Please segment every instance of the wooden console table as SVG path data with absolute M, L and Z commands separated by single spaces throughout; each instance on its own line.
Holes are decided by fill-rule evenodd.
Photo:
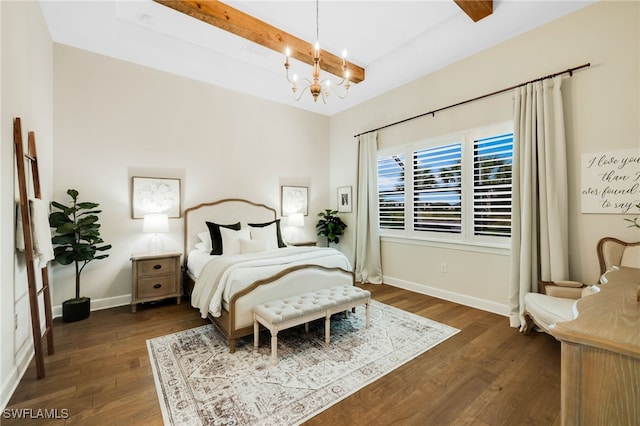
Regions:
M 638 282 L 638 271 L 620 270 L 608 274 L 609 283 L 601 286 L 601 291 L 597 294 L 582 298 L 577 302 L 578 316 L 576 320 L 558 323 L 552 333 L 561 343 L 561 411 L 562 425 L 637 425 L 640 418 L 640 304 L 637 300 Z

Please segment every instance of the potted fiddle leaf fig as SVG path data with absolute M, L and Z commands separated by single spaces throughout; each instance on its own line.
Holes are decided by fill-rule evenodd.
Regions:
M 343 235 L 344 231 L 347 226 L 336 214 L 339 213 L 335 210 L 327 209 L 325 211 L 318 213 L 319 220 L 316 226 L 318 236 L 326 237 L 328 243 L 339 243 L 339 236 Z
M 79 321 L 90 316 L 90 297 L 80 297 L 80 278 L 82 272 L 90 261 L 104 259 L 110 255 L 104 253 L 112 247 L 105 243 L 100 236 L 100 225 L 98 221 L 98 214 L 102 212 L 96 208 L 100 205 L 94 202 L 78 202 L 78 190 L 70 189 L 66 192 L 71 198 L 71 202 L 67 205 L 55 201 L 51 203 L 53 208 L 58 209 L 50 214 L 49 219 L 50 226 L 55 228 L 55 234 L 52 238 L 55 260 L 62 265 L 74 264 L 75 268 L 75 298 L 64 301 L 62 305 L 63 315 L 63 321 L 68 322 Z

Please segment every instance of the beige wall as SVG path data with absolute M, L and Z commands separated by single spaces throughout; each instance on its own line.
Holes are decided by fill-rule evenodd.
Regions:
M 133 252 L 146 251 L 149 236 L 142 233 L 142 220 L 130 218 L 130 176 L 174 177 L 182 179 L 183 208 L 207 201 L 228 197 L 242 197 L 279 208 L 281 184 L 308 186 L 310 202 L 305 234 L 314 240 L 315 212 L 322 210 L 328 202 L 328 117 L 299 110 L 74 48 L 55 44 L 55 121 L 56 147 L 54 159 L 55 179 L 54 194 L 57 200 L 65 200 L 67 188 L 76 188 L 83 200 L 99 202 L 103 211 L 101 218 L 103 240 L 113 245 L 109 258 L 91 263 L 82 274 L 82 294 L 92 298 L 93 308 L 97 308 L 129 303 L 131 291 L 131 270 L 129 258 Z M 56 266 L 54 270 L 54 306 L 73 296 L 72 268 Z M 163 235 L 166 249 L 182 250 L 182 219 L 171 219 L 171 234 Z
M 356 145 L 355 134 L 529 80 L 589 62 L 592 66 L 563 81 L 570 194 L 570 266 L 572 279 L 594 282 L 599 278 L 595 247 L 601 236 L 612 236 L 628 240 L 640 240 L 640 232 L 626 227 L 621 215 L 580 214 L 580 154 L 608 150 L 626 149 L 640 146 L 640 67 L 640 2 L 607 2 L 598 3 L 473 56 L 376 98 L 332 118 L 331 123 L 331 188 L 355 184 Z M 473 251 L 472 247 L 455 247 L 395 240 L 382 240 L 382 259 L 385 282 L 503 313 L 508 302 L 509 250 Z M 513 94 L 507 93 L 380 131 L 378 138 L 380 148 L 403 144 L 461 130 L 511 119 Z M 353 233 L 344 241 L 350 245 L 345 251 L 353 252 Z M 344 216 L 348 224 L 354 224 L 354 213 Z M 440 263 L 447 263 L 447 273 L 440 272 Z
M 0 365 L 0 405 L 4 407 L 30 361 L 33 351 L 24 257 L 21 253 L 15 254 L 14 227 L 15 208 L 14 183 L 13 118 L 21 117 L 23 138 L 26 144 L 27 131 L 35 131 L 43 195 L 50 196 L 53 178 L 53 53 L 52 42 L 37 2 L 25 1 L 1 1 L 0 6 L 1 73 L 0 132 L 0 182 L 0 346 L 1 350 Z

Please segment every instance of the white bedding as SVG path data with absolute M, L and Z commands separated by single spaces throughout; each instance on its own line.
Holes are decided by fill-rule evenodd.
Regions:
M 347 258 L 338 250 L 331 248 L 309 247 L 286 247 L 258 253 L 249 254 L 214 256 L 206 255 L 210 259 L 203 264 L 200 255 L 194 264 L 201 267 L 197 276 L 191 298 L 192 306 L 200 310 L 202 318 L 206 318 L 208 313 L 215 317 L 220 317 L 222 309 L 222 304 L 228 302 L 233 294 L 245 288 L 257 280 L 269 277 L 288 267 L 304 264 L 314 264 L 329 267 L 337 267 L 350 271 L 351 266 Z M 189 264 L 193 263 L 190 254 L 189 259 Z
M 211 255 L 208 253 L 203 252 L 199 250 L 193 250 L 189 252 L 187 264 L 187 270 L 190 276 L 195 280 L 197 279 L 205 265 L 211 260 L 216 257 L 220 257 L 221 256 Z

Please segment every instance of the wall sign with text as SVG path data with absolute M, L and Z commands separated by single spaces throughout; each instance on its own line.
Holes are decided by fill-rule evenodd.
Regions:
M 640 213 L 640 158 L 640 149 L 623 150 L 582 154 L 581 213 L 620 214 L 636 214 Z

